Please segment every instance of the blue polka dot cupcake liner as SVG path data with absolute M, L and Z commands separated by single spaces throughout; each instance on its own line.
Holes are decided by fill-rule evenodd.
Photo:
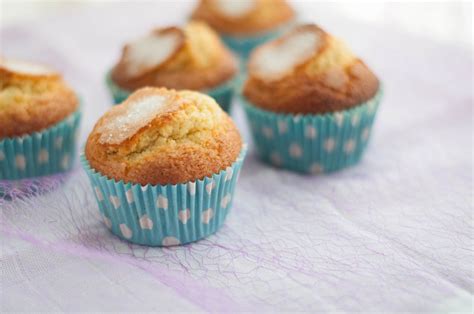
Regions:
M 15 180 L 45 176 L 67 171 L 72 168 L 76 152 L 76 144 L 79 134 L 79 129 L 81 117 L 81 112 L 78 110 L 65 119 L 53 126 L 44 130 L 20 137 L 6 138 L 0 141 L 0 180 Z
M 351 109 L 338 112 L 318 115 L 306 115 L 280 114 L 258 108 L 247 101 L 244 96 L 240 96 L 250 126 L 253 139 L 259 157 L 263 161 L 274 166 L 298 172 L 315 174 L 335 171 L 357 163 L 360 159 L 368 143 L 375 117 L 382 95 L 382 90 L 380 89 L 373 98 Z
M 236 52 L 243 62 L 240 64 L 242 65 L 241 70 L 244 70 L 245 62 L 249 57 L 254 48 L 277 38 L 282 34 L 293 26 L 294 26 L 294 22 L 291 22 L 274 30 L 256 35 L 252 36 L 234 36 L 222 34 L 220 36 L 223 42 L 231 49 Z
M 184 244 L 196 241 L 215 233 L 223 224 L 228 213 L 232 206 L 235 187 L 246 153 L 246 147 L 243 147 L 239 156 L 233 164 L 220 172 L 196 181 L 172 185 L 141 185 L 110 179 L 91 168 L 84 154 L 81 157 L 81 162 L 91 182 L 104 224 L 111 232 L 120 238 L 133 243 L 150 246 L 171 246 Z
M 232 101 L 235 93 L 235 87 L 238 82 L 240 77 L 236 74 L 235 77 L 228 81 L 213 89 L 205 90 L 201 91 L 204 93 L 215 99 L 222 109 L 228 113 L 230 113 Z M 115 104 L 118 104 L 122 102 L 132 93 L 119 87 L 111 78 L 110 71 L 106 76 L 106 83 L 109 90 L 113 98 Z

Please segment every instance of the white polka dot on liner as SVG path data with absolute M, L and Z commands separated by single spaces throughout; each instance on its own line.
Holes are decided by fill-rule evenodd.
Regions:
M 314 126 L 308 125 L 305 129 L 305 137 L 309 139 L 315 139 L 317 136 L 317 130 Z
M 303 152 L 303 151 L 300 145 L 296 143 L 292 143 L 289 148 L 289 153 L 291 157 L 296 158 L 300 158 L 302 156 Z
M 170 246 L 179 245 L 180 243 L 180 242 L 177 238 L 170 236 L 166 236 L 168 237 L 163 238 L 162 243 L 163 246 Z
M 130 239 L 131 238 L 133 234 L 130 228 L 125 224 L 120 224 L 119 227 L 122 234 L 126 239 Z
M 280 134 L 285 134 L 288 130 L 288 125 L 286 121 L 278 121 L 277 126 L 278 126 L 278 130 Z
M 72 127 L 73 127 L 75 122 L 75 118 L 76 117 L 72 116 L 68 118 L 67 122 L 71 128 Z
M 221 204 L 220 204 L 222 208 L 226 208 L 230 202 L 231 200 L 231 196 L 232 195 L 228 194 L 224 196 L 221 201 Z
M 325 151 L 329 153 L 333 151 L 336 145 L 336 143 L 334 139 L 332 138 L 327 138 L 324 143 L 324 147 Z
M 323 173 L 323 167 L 318 163 L 313 163 L 310 168 L 310 173 L 314 174 L 318 174 Z
M 334 118 L 336 122 L 336 124 L 340 127 L 342 126 L 344 119 L 344 117 L 343 113 L 339 112 L 338 112 L 334 114 Z
M 130 188 L 129 190 L 127 190 L 125 194 L 126 196 L 127 202 L 130 204 L 134 202 L 134 199 L 133 192 Z
M 185 209 L 178 212 L 178 219 L 184 224 L 186 224 L 189 219 L 190 219 L 191 215 L 191 213 L 189 209 Z
M 168 199 L 165 197 L 161 195 L 159 195 L 157 199 L 157 203 L 156 203 L 158 208 L 168 209 Z
M 361 137 L 363 141 L 367 141 L 369 137 L 370 133 L 370 129 L 369 127 L 365 127 L 363 130 Z
M 120 206 L 121 205 L 120 200 L 118 196 L 114 196 L 113 195 L 109 196 L 109 199 L 111 203 L 114 207 L 116 209 L 118 209 Z
M 60 136 L 56 138 L 54 142 L 54 145 L 56 149 L 60 149 L 62 146 L 63 142 L 63 138 Z
M 103 221 L 107 228 L 110 229 L 112 228 L 112 223 L 110 219 L 104 215 L 105 216 L 102 216 Z
M 203 211 L 201 217 L 202 223 L 207 224 L 209 224 L 210 220 L 213 218 L 214 212 L 212 208 L 206 209 L 208 210 Z
M 99 201 L 103 201 L 104 199 L 103 195 L 100 189 L 98 189 L 100 188 L 96 186 L 94 189 L 95 191 L 95 195 L 96 193 L 97 198 Z
M 15 158 L 15 162 L 17 169 L 21 170 L 25 170 L 26 166 L 26 159 L 24 155 L 21 154 L 17 154 Z
M 351 153 L 355 150 L 356 144 L 356 143 L 353 139 L 349 139 L 351 140 L 346 141 L 344 145 L 344 151 L 346 154 L 350 154 Z
M 67 170 L 69 168 L 70 162 L 70 158 L 68 154 L 65 154 L 62 159 L 61 162 L 61 166 L 63 170 Z
M 145 229 L 150 230 L 153 228 L 153 221 L 145 214 L 140 218 L 139 222 L 141 229 Z
M 300 122 L 302 117 L 300 115 L 296 115 L 298 116 L 295 116 L 292 118 L 294 123 L 299 123 Z
M 368 113 L 372 114 L 375 113 L 376 109 L 376 101 L 372 99 L 367 102 L 368 112 Z
M 233 173 L 233 168 L 229 166 L 229 167 L 226 168 L 226 172 L 225 179 L 224 181 L 228 181 L 232 179 Z
M 190 195 L 195 195 L 196 189 L 196 183 L 194 182 L 188 182 L 187 184 L 187 188 Z
M 352 126 L 354 126 L 354 127 L 358 125 L 359 125 L 360 120 L 360 116 L 357 114 L 356 114 L 352 116 L 351 121 Z
M 216 184 L 214 181 L 215 180 L 211 180 L 206 186 L 205 188 L 207 193 L 210 195 L 213 189 L 215 188 Z
M 38 161 L 40 164 L 45 163 L 47 163 L 49 159 L 49 154 L 47 150 L 45 149 L 41 149 L 39 152 L 38 157 Z
M 262 127 L 261 131 L 265 138 L 270 139 L 274 138 L 273 137 L 273 130 L 269 127 Z

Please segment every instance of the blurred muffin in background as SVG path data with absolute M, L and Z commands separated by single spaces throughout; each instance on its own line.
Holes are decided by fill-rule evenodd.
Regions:
M 70 169 L 75 150 L 75 137 L 80 118 L 78 98 L 75 93 L 65 82 L 59 73 L 44 65 L 17 60 L 0 58 L 0 179 L 18 179 L 45 175 Z
M 0 138 L 20 136 L 42 130 L 55 124 L 62 120 L 73 112 L 78 108 L 78 100 L 75 93 L 72 90 L 64 81 L 59 73 L 44 65 L 22 61 L 9 59 L 0 59 Z
M 218 32 L 229 47 L 238 52 L 241 57 L 247 58 L 253 48 L 267 41 L 275 38 L 295 20 L 295 12 L 286 1 L 282 0 L 201 0 L 191 16 L 192 19 L 205 21 Z
M 367 67 L 363 61 L 356 57 L 344 42 L 327 33 L 316 25 L 308 24 L 296 28 L 290 33 L 273 42 L 267 44 L 256 49 L 252 55 L 248 67 L 248 78 L 243 91 L 245 96 L 255 105 L 264 109 L 276 112 L 299 114 L 318 114 L 349 109 L 374 97 L 379 87 L 379 81 L 372 71 Z
M 327 33 L 316 25 L 310 24 L 297 27 L 277 40 L 264 44 L 253 51 L 248 64 L 248 76 L 243 89 L 243 103 L 252 128 L 253 135 L 262 159 L 275 165 L 303 172 L 328 172 L 356 163 L 360 158 L 368 140 L 381 93 L 378 78 L 342 41 Z
M 230 51 L 222 43 L 217 34 L 203 22 L 191 22 L 183 27 L 168 27 L 153 30 L 150 34 L 126 45 L 123 50 L 121 58 L 111 71 L 108 81 L 116 103 L 123 101 L 132 91 L 146 86 L 196 90 L 204 92 L 215 98 L 224 109 L 228 109 L 233 93 L 233 83 L 238 70 L 237 61 Z

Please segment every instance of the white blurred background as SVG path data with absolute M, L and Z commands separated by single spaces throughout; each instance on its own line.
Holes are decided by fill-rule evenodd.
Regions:
M 470 1 L 460 2 L 456 1 L 436 2 L 365 2 L 354 1 L 350 2 L 325 2 L 323 7 L 331 14 L 336 14 L 342 17 L 368 23 L 383 23 L 410 33 L 459 46 L 472 49 L 472 17 L 473 7 Z M 0 15 L 1 27 L 19 23 L 25 23 L 31 20 L 45 18 L 49 16 L 74 11 L 82 8 L 104 6 L 113 4 L 118 5 L 125 1 L 87 0 L 38 1 L 10 0 L 0 0 L 1 6 Z M 309 0 L 292 1 L 296 7 L 306 5 L 310 2 L 318 2 Z M 174 2 L 187 0 L 167 0 Z M 159 0 L 155 2 L 162 2 L 166 0 Z

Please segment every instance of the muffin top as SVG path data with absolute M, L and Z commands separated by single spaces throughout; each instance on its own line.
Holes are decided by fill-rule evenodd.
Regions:
M 151 86 L 184 89 L 203 90 L 213 88 L 231 79 L 237 73 L 237 61 L 230 51 L 225 47 L 216 33 L 205 24 L 200 22 L 190 22 L 183 28 L 171 27 L 156 29 L 146 36 L 126 45 L 123 50 L 122 55 L 118 63 L 113 69 L 111 75 L 114 82 L 122 88 L 131 91 L 142 87 Z
M 65 118 L 77 109 L 78 105 L 78 100 L 74 92 L 68 87 L 59 74 L 50 68 L 43 65 L 16 60 L 0 58 L 0 139 L 8 137 L 14 137 L 32 133 L 49 127 L 57 123 Z
M 110 178 L 143 185 L 150 184 L 174 184 L 197 180 L 221 171 L 232 164 L 237 158 L 241 150 L 242 142 L 239 132 L 231 119 L 212 98 L 198 92 L 169 90 L 164 88 L 149 88 L 141 89 L 131 94 L 127 100 L 109 110 L 96 124 L 86 143 L 85 154 L 92 168 Z
M 294 18 L 295 14 L 293 10 L 286 1 L 282 0 L 201 0 L 192 15 L 192 19 L 203 20 L 220 33 L 236 36 L 250 36 L 269 31 L 282 25 L 290 21 Z
M 251 55 L 248 67 L 249 76 L 244 86 L 243 93 L 253 104 L 264 109 L 276 112 L 300 114 L 318 114 L 343 110 L 356 106 L 372 98 L 378 90 L 379 82 L 377 78 L 372 72 L 360 59 L 355 56 L 343 42 L 327 33 L 316 25 L 309 24 L 300 26 L 278 39 L 258 47 Z

